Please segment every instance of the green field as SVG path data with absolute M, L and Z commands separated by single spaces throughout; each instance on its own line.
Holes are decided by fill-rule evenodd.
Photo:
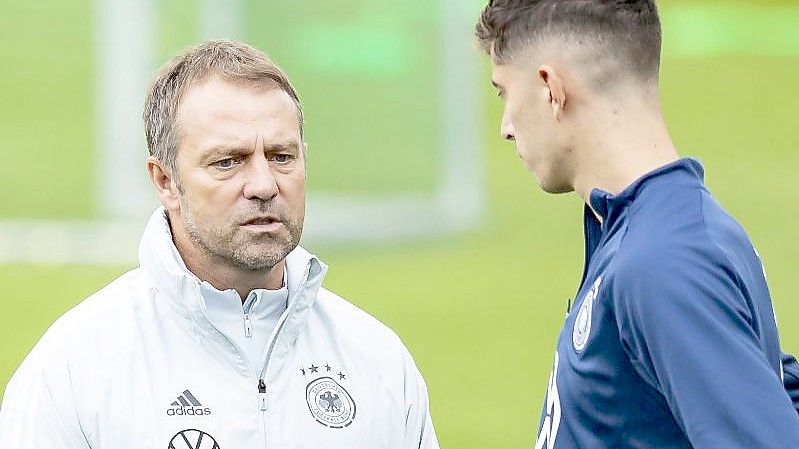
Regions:
M 525 173 L 511 146 L 498 140 L 499 104 L 488 86 L 486 65 L 485 99 L 489 106 L 485 124 L 485 142 L 490 204 L 484 228 L 471 234 L 388 247 L 313 248 L 330 266 L 326 286 L 371 312 L 398 332 L 410 348 L 428 383 L 434 420 L 444 448 L 531 447 L 566 299 L 574 293 L 582 268 L 581 204 L 575 196 L 548 196 L 539 191 L 533 178 Z M 791 236 L 799 215 L 794 209 L 799 185 L 794 170 L 799 166 L 796 111 L 799 106 L 799 53 L 791 53 L 791 44 L 777 52 L 766 51 L 741 29 L 732 51 L 723 48 L 692 56 L 680 50 L 682 43 L 669 39 L 669 14 L 665 15 L 666 43 L 662 82 L 665 114 L 679 149 L 704 161 L 709 187 L 732 214 L 745 225 L 766 264 L 785 349 L 799 353 L 799 330 L 794 325 L 799 305 L 790 283 L 799 267 L 799 245 Z M 16 18 L 0 17 L 0 39 L 23 41 L 50 54 L 51 72 L 39 62 L 44 56 L 21 46 L 13 50 L 14 65 L 0 74 L 0 126 L 5 164 L 0 165 L 2 217 L 92 217 L 91 184 L 85 181 L 92 176 L 91 37 L 88 3 L 49 0 L 10 7 Z M 0 330 L 0 386 L 4 385 L 21 359 L 54 318 L 129 267 L 47 266 L 0 266 Z M 327 130 L 324 123 L 309 121 L 310 145 L 348 156 L 339 139 L 363 139 L 358 120 L 344 121 Z M 324 116 L 326 108 L 381 110 L 383 105 L 326 95 L 312 90 L 303 94 L 309 110 Z M 404 109 L 425 111 L 431 94 L 424 90 L 416 97 L 402 98 Z M 48 18 L 56 25 L 33 31 L 32 13 Z M 399 145 L 394 137 L 382 136 L 377 129 L 366 139 Z M 432 172 L 421 171 L 414 188 L 425 188 Z M 412 154 L 423 154 L 418 139 L 405 142 Z M 395 189 L 403 178 L 390 174 L 384 188 Z M 395 166 L 394 161 L 378 160 L 368 170 Z M 302 80 L 306 69 L 298 62 L 292 71 Z M 372 182 L 365 176 L 351 186 Z M 319 160 L 330 167 L 336 158 Z M 769 2 L 774 8 L 791 2 Z M 78 86 L 64 91 L 60 83 Z M 171 45 L 183 45 L 177 37 Z

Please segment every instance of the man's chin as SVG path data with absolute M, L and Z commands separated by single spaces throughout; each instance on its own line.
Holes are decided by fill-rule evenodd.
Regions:
M 570 193 L 574 191 L 574 187 L 567 182 L 562 181 L 553 179 L 549 177 L 542 177 L 533 172 L 533 174 L 536 178 L 538 182 L 539 187 L 545 192 L 551 194 L 559 194 Z
M 574 191 L 573 187 L 567 183 L 559 182 L 553 182 L 550 180 L 539 180 L 539 185 L 542 190 L 547 193 L 552 194 L 561 194 L 570 193 Z
M 253 240 L 243 242 L 239 247 L 245 249 L 237 255 L 236 259 L 242 266 L 246 266 L 250 269 L 269 269 L 283 261 L 288 254 L 296 248 L 297 244 L 292 241 L 288 235 L 275 238 L 268 242 Z
M 235 255 L 233 259 L 235 264 L 241 268 L 253 271 L 257 271 L 270 270 L 282 262 L 287 254 L 284 250 L 272 250 L 274 251 L 262 252 L 256 252 L 248 251 L 247 253 Z

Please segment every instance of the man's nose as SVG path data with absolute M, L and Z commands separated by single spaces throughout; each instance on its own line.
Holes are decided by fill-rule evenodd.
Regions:
M 515 141 L 515 132 L 511 123 L 507 118 L 507 114 L 503 114 L 501 125 L 501 136 L 504 140 L 511 141 Z
M 248 199 L 260 199 L 267 200 L 273 198 L 278 192 L 277 178 L 265 155 L 261 154 L 252 156 L 249 162 L 246 173 L 246 179 L 244 189 L 244 196 Z

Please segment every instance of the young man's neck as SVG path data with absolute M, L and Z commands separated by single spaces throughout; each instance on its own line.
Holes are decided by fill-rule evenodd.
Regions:
M 631 108 L 625 112 L 617 110 L 599 112 L 611 119 L 585 133 L 580 142 L 579 159 L 576 163 L 574 190 L 589 204 L 591 191 L 597 188 L 612 194 L 618 194 L 641 177 L 654 170 L 677 160 L 679 156 L 670 138 L 660 113 L 638 108 Z

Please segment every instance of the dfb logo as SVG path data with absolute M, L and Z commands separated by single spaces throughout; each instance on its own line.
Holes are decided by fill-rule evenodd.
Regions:
M 576 352 L 580 352 L 584 350 L 588 342 L 591 330 L 591 325 L 593 310 L 593 305 L 598 295 L 602 280 L 601 275 L 595 282 L 590 290 L 583 300 L 574 323 L 572 336 L 573 346 Z
M 306 398 L 309 409 L 315 420 L 326 427 L 335 428 L 343 428 L 348 426 L 353 422 L 356 412 L 356 406 L 350 394 L 337 382 L 329 377 L 321 377 L 308 384 L 306 392 Z

